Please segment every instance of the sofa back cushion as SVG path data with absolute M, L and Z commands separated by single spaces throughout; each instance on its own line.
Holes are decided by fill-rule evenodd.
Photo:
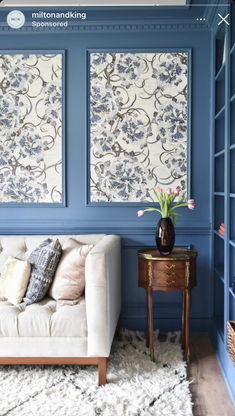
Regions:
M 70 238 L 63 244 L 63 251 L 61 259 L 59 264 L 51 287 L 49 291 L 49 296 L 58 301 L 66 301 L 66 303 L 77 303 L 84 292 L 85 284 L 85 264 L 86 258 L 93 245 L 80 244 L 79 242 L 71 238 Z
M 59 234 L 53 235 L 48 235 L 0 235 L 0 274 L 5 261 L 10 257 L 14 257 L 18 259 L 24 260 L 28 260 L 30 253 L 41 244 L 44 240 L 49 238 L 54 239 L 58 238 L 62 246 L 68 238 L 74 239 L 82 244 L 91 244 L 95 245 L 99 242 L 104 238 L 104 234 L 71 234 L 67 235 Z
M 62 248 L 60 243 L 58 239 L 54 240 L 48 238 L 41 243 L 30 255 L 28 259 L 31 264 L 32 269 L 28 287 L 24 299 L 25 304 L 30 304 L 42 300 L 46 294 L 52 282 L 58 264 L 62 253 Z
M 11 257 L 9 257 L 3 266 L 1 275 L 0 280 L 0 297 L 6 299 L 12 304 L 16 305 L 21 303 L 27 287 L 30 276 L 31 270 L 31 266 L 29 262 L 21 260 Z

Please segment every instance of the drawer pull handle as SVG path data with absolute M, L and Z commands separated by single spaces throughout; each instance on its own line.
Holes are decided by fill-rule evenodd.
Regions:
M 175 264 L 169 265 L 167 264 L 165 265 L 166 269 L 170 270 L 175 268 L 177 266 Z
M 173 281 L 168 281 L 166 282 L 168 286 L 169 285 L 176 283 L 175 282 L 175 280 L 171 280 Z
M 168 277 L 175 277 L 175 272 L 171 272 L 167 271 L 166 274 Z

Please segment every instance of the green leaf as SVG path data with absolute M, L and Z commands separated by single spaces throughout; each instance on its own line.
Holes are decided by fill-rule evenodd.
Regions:
M 159 212 L 161 215 L 161 211 L 159 209 L 151 207 L 147 207 L 147 208 L 142 211 L 145 212 L 156 211 Z

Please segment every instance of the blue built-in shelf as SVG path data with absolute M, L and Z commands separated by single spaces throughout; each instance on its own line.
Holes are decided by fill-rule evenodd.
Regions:
M 224 236 L 220 234 L 217 230 L 214 230 L 214 234 L 218 236 L 219 237 L 224 240 Z
M 225 150 L 223 148 L 222 150 L 214 154 L 215 159 L 216 158 L 225 154 Z
M 214 268 L 215 274 L 219 277 L 222 282 L 223 284 L 224 282 L 224 270 L 223 266 L 220 267 L 218 266 Z
M 225 106 L 223 106 L 215 115 L 215 119 L 217 119 L 223 114 L 225 110 Z
M 214 192 L 215 197 L 216 196 L 220 196 L 224 197 L 224 192 Z
M 218 334 L 220 337 L 222 342 L 224 343 L 224 327 L 223 323 L 224 323 L 222 318 L 217 316 L 217 317 L 214 318 L 215 326 L 217 330 Z
M 235 101 L 235 95 L 234 93 L 230 99 L 231 103 Z
M 223 79 L 225 68 L 225 64 L 223 63 L 217 73 L 215 77 L 215 79 L 216 81 L 221 80 Z
M 215 18 L 213 26 L 213 37 L 214 73 L 212 103 L 214 114 L 212 112 L 212 141 L 211 145 L 212 153 L 212 173 L 211 177 L 212 197 L 212 219 L 214 226 L 214 230 L 212 238 L 212 266 L 215 277 L 213 281 L 214 287 L 213 291 L 214 301 L 214 331 L 216 352 L 219 360 L 234 403 L 235 403 L 235 370 L 227 352 L 227 322 L 230 320 L 235 320 L 235 309 L 234 305 L 235 295 L 231 288 L 231 276 L 235 276 L 235 263 L 234 258 L 235 242 L 234 238 L 235 232 L 234 207 L 235 189 L 234 161 L 235 149 L 234 123 L 235 95 L 235 30 L 233 26 L 224 25 L 219 27 Z M 217 229 L 223 221 L 226 232 L 222 236 Z M 232 13 L 235 18 L 235 4 L 233 9 L 224 7 L 223 13 Z
M 235 294 L 232 289 L 233 288 L 229 288 L 229 291 L 233 298 L 235 299 Z

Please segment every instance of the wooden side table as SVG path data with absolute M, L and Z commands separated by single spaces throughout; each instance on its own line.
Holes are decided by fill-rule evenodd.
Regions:
M 166 292 L 177 291 L 179 290 L 183 292 L 182 323 L 182 345 L 184 352 L 184 356 L 187 361 L 189 360 L 189 317 L 190 295 L 190 289 L 196 285 L 195 273 L 197 252 L 195 250 L 184 248 L 175 248 L 171 254 L 166 256 L 160 254 L 160 252 L 156 249 L 145 248 L 138 251 L 138 259 L 139 287 L 146 289 L 147 301 L 147 336 L 146 343 L 150 350 L 151 361 L 154 361 L 153 325 L 153 311 L 152 292 L 157 290 Z

